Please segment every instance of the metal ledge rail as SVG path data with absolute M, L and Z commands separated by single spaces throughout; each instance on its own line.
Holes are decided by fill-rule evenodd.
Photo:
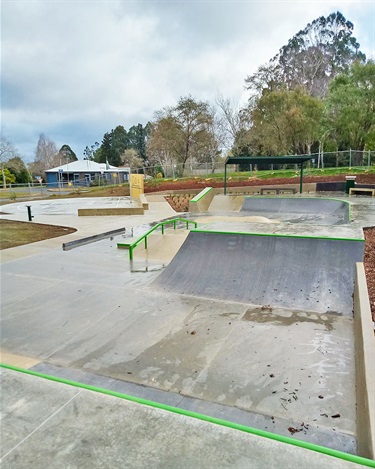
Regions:
M 193 224 L 196 229 L 197 225 L 197 222 L 181 218 L 175 218 L 177 219 L 163 221 L 157 224 L 132 243 L 117 243 L 117 248 L 128 249 L 129 251 L 129 260 L 132 261 L 133 259 L 133 251 L 144 239 L 145 243 L 145 249 L 147 249 L 147 237 L 155 230 L 160 227 L 162 228 L 162 234 L 164 234 L 164 226 L 173 223 L 175 230 L 177 222 L 182 222 L 186 223 L 186 229 L 189 229 L 189 223 Z

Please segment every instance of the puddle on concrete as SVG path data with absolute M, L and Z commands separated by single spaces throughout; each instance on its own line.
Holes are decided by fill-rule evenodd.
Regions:
M 300 310 L 288 310 L 277 308 L 273 308 L 267 305 L 262 307 L 250 308 L 248 309 L 242 318 L 243 321 L 250 321 L 262 324 L 271 323 L 283 326 L 289 326 L 300 322 L 311 323 L 324 326 L 327 331 L 332 331 L 334 323 L 337 318 L 342 316 L 342 314 L 332 311 L 325 314 L 319 314 L 315 312 L 308 312 Z

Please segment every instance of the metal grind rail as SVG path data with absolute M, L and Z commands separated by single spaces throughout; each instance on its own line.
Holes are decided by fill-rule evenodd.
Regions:
M 129 260 L 132 261 L 133 259 L 133 251 L 144 239 L 145 245 L 145 250 L 148 247 L 147 242 L 147 237 L 155 230 L 160 227 L 162 228 L 162 234 L 164 234 L 164 228 L 166 225 L 173 224 L 175 231 L 177 222 L 181 222 L 186 223 L 186 229 L 189 229 L 189 223 L 193 224 L 195 229 L 197 226 L 197 222 L 181 218 L 175 218 L 177 219 L 163 221 L 157 224 L 145 233 L 132 243 L 117 243 L 117 248 L 129 249 Z

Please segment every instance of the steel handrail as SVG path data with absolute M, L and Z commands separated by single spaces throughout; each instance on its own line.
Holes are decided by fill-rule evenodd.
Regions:
M 186 229 L 189 229 L 189 223 L 193 224 L 196 229 L 197 225 L 197 222 L 181 218 L 176 218 L 172 220 L 167 220 L 159 223 L 154 226 L 149 230 L 132 243 L 117 243 L 117 247 L 121 248 L 125 248 L 129 250 L 129 260 L 132 261 L 133 259 L 133 251 L 144 239 L 145 243 L 145 250 L 148 247 L 147 242 L 147 237 L 155 230 L 160 227 L 162 228 L 162 234 L 164 234 L 164 226 L 173 223 L 175 230 L 177 222 L 182 222 L 186 223 Z

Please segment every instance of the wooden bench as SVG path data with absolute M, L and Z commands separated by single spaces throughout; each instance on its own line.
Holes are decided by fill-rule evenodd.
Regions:
M 375 189 L 367 188 L 350 188 L 349 191 L 349 195 L 358 194 L 371 194 L 373 198 L 375 195 Z
M 295 188 L 287 188 L 279 187 L 281 188 L 276 187 L 274 188 L 261 188 L 260 193 L 261 195 L 266 194 L 281 194 L 290 193 L 294 194 L 297 192 Z

